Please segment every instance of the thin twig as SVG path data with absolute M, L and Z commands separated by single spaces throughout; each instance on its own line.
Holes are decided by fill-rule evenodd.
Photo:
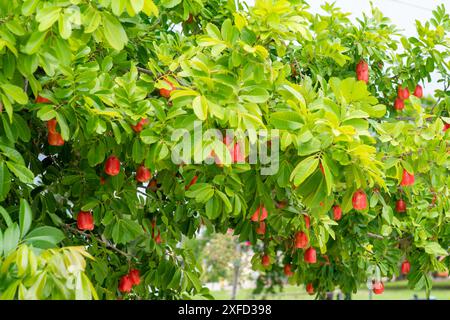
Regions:
M 148 75 L 149 75 L 153 76 L 154 75 L 150 70 L 140 67 L 136 67 L 139 72 L 144 73 Z
M 87 233 L 77 229 L 67 224 L 63 224 L 62 226 L 73 234 L 77 234 L 82 235 L 90 239 L 94 239 L 93 238 L 99 242 L 104 244 L 105 246 L 106 247 L 113 250 L 129 259 L 133 256 L 119 249 L 107 241 L 94 236 L 95 235 L 89 234 Z
M 368 237 L 382 240 L 384 239 L 384 237 L 380 235 L 368 232 L 367 235 Z

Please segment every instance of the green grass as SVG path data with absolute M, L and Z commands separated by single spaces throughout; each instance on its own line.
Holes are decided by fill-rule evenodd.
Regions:
M 314 296 L 310 296 L 305 292 L 305 288 L 302 286 L 299 287 L 286 285 L 281 293 L 266 295 L 258 295 L 256 296 L 252 294 L 252 289 L 242 289 L 238 290 L 237 297 L 238 300 L 243 300 L 247 299 L 254 300 L 260 300 L 264 299 L 271 300 L 314 300 Z M 421 299 L 426 299 L 425 290 L 415 291 L 408 289 L 406 281 L 397 281 L 390 283 L 385 283 L 385 292 L 381 295 L 372 295 L 372 300 L 406 300 L 413 299 L 414 293 Z M 446 281 L 437 281 L 433 283 L 433 288 L 431 292 L 431 296 L 439 300 L 450 300 L 450 280 Z M 352 300 L 369 300 L 369 292 L 367 288 L 362 287 L 357 293 L 352 295 Z M 227 291 L 212 291 L 211 294 L 217 299 L 221 299 L 225 300 L 230 299 L 231 292 Z M 334 292 L 337 294 L 338 291 Z

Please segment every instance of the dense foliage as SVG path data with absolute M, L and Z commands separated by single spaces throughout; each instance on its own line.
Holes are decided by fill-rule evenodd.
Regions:
M 450 89 L 450 18 L 443 6 L 436 9 L 429 22 L 417 21 L 417 36 L 406 38 L 376 8 L 353 23 L 336 7 L 326 4 L 323 14 L 311 14 L 304 0 L 257 0 L 254 7 L 223 0 L 0 0 L 0 279 L 0 298 L 94 298 L 171 299 L 210 295 L 200 282 L 201 264 L 182 239 L 194 237 L 201 226 L 225 234 L 230 227 L 241 241 L 251 241 L 256 252 L 252 264 L 273 284 L 287 273 L 290 283 L 309 284 L 308 291 L 322 294 L 335 288 L 351 294 L 363 283 L 375 280 L 377 293 L 381 277 L 397 276 L 405 259 L 411 264 L 407 276 L 411 287 L 431 289 L 430 272 L 449 269 L 450 224 L 449 131 Z M 216 163 L 176 165 L 170 156 L 178 142 L 171 135 L 179 129 L 194 130 L 194 122 L 200 120 L 204 129 L 279 129 L 265 138 L 240 135 L 234 138 L 240 147 L 212 136 L 193 139 L 192 153 L 203 160 L 216 156 Z M 280 143 L 279 170 L 273 175 L 261 174 L 262 163 L 230 163 L 248 156 L 250 142 L 275 148 Z M 433 79 L 442 87 L 425 99 L 417 86 Z

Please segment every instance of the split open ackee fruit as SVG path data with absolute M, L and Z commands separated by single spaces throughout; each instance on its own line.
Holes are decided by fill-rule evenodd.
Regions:
M 262 221 L 266 219 L 268 215 L 267 209 L 263 206 L 260 205 L 256 210 L 252 216 L 251 219 L 251 221 L 255 222 Z

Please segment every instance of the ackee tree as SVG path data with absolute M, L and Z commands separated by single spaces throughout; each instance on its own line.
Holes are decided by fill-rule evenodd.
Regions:
M 193 238 L 202 227 L 221 234 L 231 228 L 240 241 L 250 241 L 255 252 L 252 267 L 262 273 L 257 286 L 281 284 L 287 276 L 290 284 L 305 285 L 308 293 L 320 297 L 337 288 L 350 295 L 366 282 L 377 295 L 384 291 L 383 279 L 404 274 L 412 288 L 431 290 L 430 272 L 449 270 L 450 222 L 449 159 L 450 119 L 450 17 L 440 5 L 429 22 L 417 22 L 417 36 L 405 38 L 376 7 L 353 22 L 335 6 L 325 3 L 322 14 L 312 14 L 304 0 L 257 0 L 251 9 L 236 0 L 0 0 L 0 299 L 175 299 L 196 296 L 212 297 L 200 281 L 201 265 L 184 241 Z M 250 163 L 250 145 L 258 145 L 276 152 L 279 143 L 278 171 L 263 175 L 263 162 Z M 179 146 L 181 128 L 189 134 L 192 154 L 176 164 L 172 156 Z M 224 136 L 204 135 L 200 139 L 193 134 L 199 122 L 204 130 L 217 129 Z M 426 84 L 433 79 L 441 88 L 431 93 Z M 264 138 L 250 133 L 265 129 L 269 132 Z M 226 135 L 227 128 L 236 130 L 236 136 Z

